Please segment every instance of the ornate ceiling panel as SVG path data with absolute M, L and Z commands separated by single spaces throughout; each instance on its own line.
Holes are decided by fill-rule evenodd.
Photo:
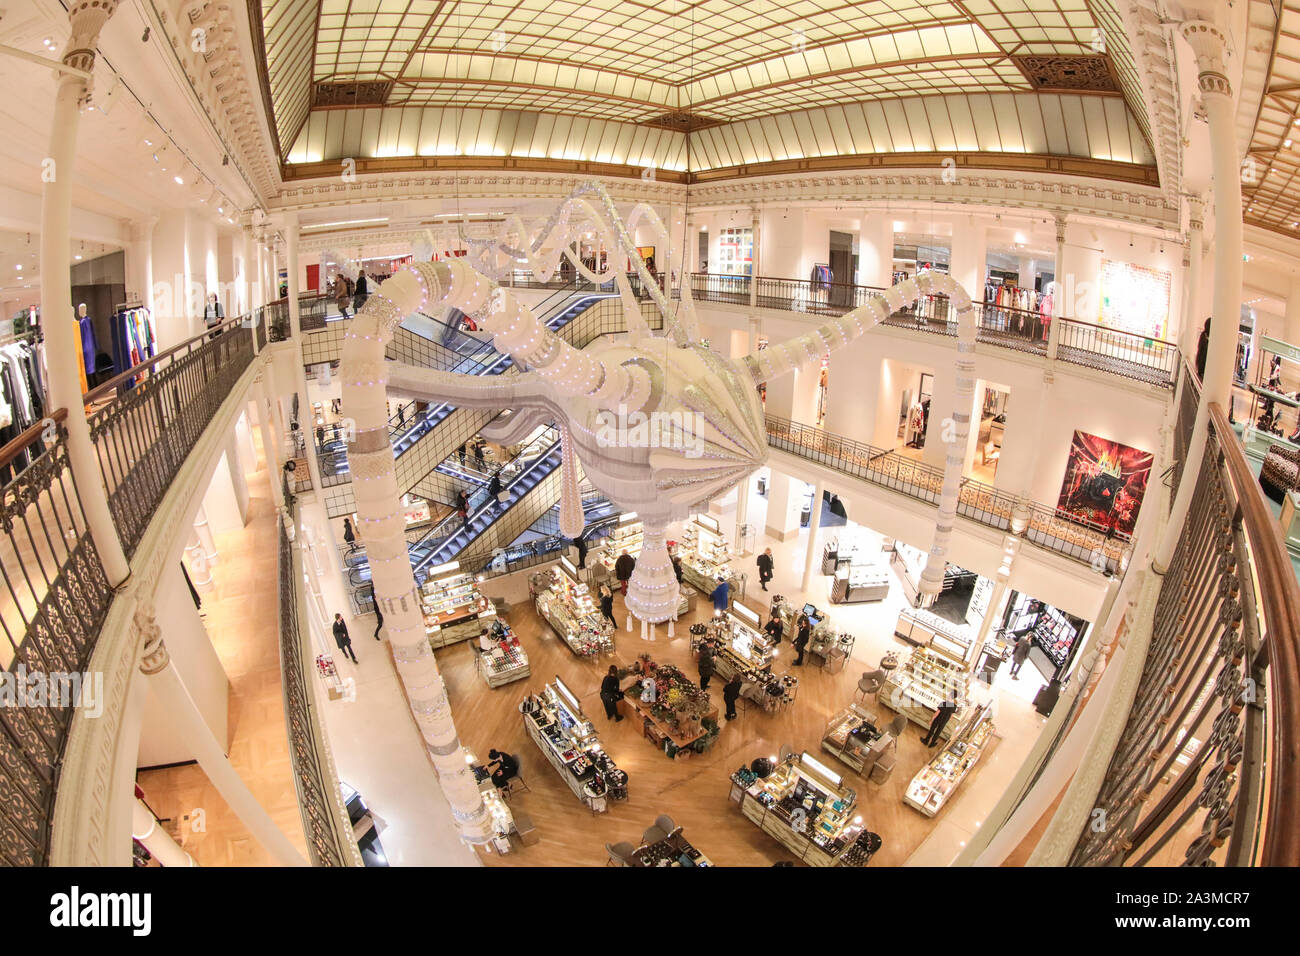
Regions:
M 404 117 L 461 111 L 483 115 L 516 112 L 603 123 L 663 126 L 696 136 L 767 122 L 765 141 L 775 123 L 785 144 L 795 130 L 802 155 L 825 154 L 827 143 L 808 144 L 796 115 L 814 115 L 833 107 L 862 111 L 870 107 L 913 123 L 901 140 L 997 143 L 995 151 L 1035 151 L 1054 140 L 1048 128 L 1063 111 L 1061 91 L 1075 92 L 1087 130 L 1070 130 L 1067 154 L 1152 163 L 1149 122 L 1128 43 L 1112 0 L 863 0 L 413 0 L 251 0 L 261 4 L 272 93 L 282 151 L 290 162 L 328 153 L 330 119 L 311 118 L 313 90 L 383 89 L 383 106 L 370 111 Z M 971 132 L 993 94 L 1002 96 L 990 126 Z M 955 115 L 936 119 L 931 101 Z M 1024 101 L 1046 91 L 1041 104 L 1029 108 Z M 711 136 L 700 151 L 722 149 Z M 360 132 L 353 140 L 364 151 L 367 137 Z M 391 125 L 388 117 L 360 122 Z M 661 158 L 674 151 L 648 147 Z M 769 149 L 794 155 L 789 145 Z M 728 156 L 746 151 L 729 145 Z
M 1280 3 L 1257 0 L 1249 7 L 1247 49 L 1270 49 L 1271 56 L 1247 59 L 1243 81 L 1239 130 L 1249 144 L 1241 172 L 1245 222 L 1293 235 L 1300 235 L 1300 3 L 1290 0 Z

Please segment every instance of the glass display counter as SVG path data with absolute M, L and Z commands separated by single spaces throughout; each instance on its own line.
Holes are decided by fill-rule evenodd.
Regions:
M 479 646 L 475 665 L 480 675 L 489 687 L 496 688 L 526 677 L 531 673 L 528 655 L 509 626 L 505 625 L 501 634 L 496 634 L 486 638 L 487 647 Z
M 526 732 L 577 798 L 595 812 L 605 812 L 609 800 L 627 799 L 628 777 L 603 750 L 593 726 L 585 716 L 576 697 L 558 676 L 553 682 L 545 685 L 539 694 L 527 697 L 520 705 Z
M 700 646 L 706 639 L 714 643 L 715 676 L 724 684 L 738 673 L 742 681 L 741 696 L 757 704 L 766 712 L 776 712 L 784 704 L 792 703 L 797 694 L 798 678 L 791 674 L 780 675 L 772 673 L 772 666 L 779 653 L 769 642 L 765 633 L 760 629 L 758 616 L 743 605 L 735 604 L 730 612 L 692 628 L 690 649 L 697 660 Z
M 931 817 L 935 816 L 970 772 L 987 747 L 994 733 L 990 706 L 971 708 L 966 718 L 939 754 L 913 778 L 903 797 L 904 803 Z
M 822 749 L 831 754 L 863 777 L 868 776 L 879 757 L 895 743 L 894 739 L 882 725 L 877 715 L 868 711 L 858 704 L 854 703 L 832 717 L 828 723 L 822 738 Z
M 490 773 L 479 761 L 473 751 L 462 747 L 466 762 L 474 776 L 485 807 L 492 822 L 494 834 L 490 845 L 502 856 L 511 852 L 512 846 L 508 836 L 516 830 L 513 816 L 506 802 L 493 782 Z
M 614 650 L 614 629 L 612 624 L 600 614 L 595 598 L 588 585 L 577 580 L 571 564 L 565 558 L 559 564 L 540 575 L 534 599 L 536 609 L 573 653 L 581 657 L 591 657 L 603 654 L 612 654 Z
M 678 543 L 676 552 L 682 567 L 682 581 L 699 592 L 707 599 L 717 587 L 720 576 L 729 582 L 734 593 L 738 585 L 737 577 L 730 565 L 730 549 L 716 519 L 709 515 L 699 514 L 687 523 L 683 530 L 682 541 Z

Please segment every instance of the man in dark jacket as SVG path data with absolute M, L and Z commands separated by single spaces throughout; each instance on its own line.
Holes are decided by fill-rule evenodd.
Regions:
M 585 561 L 588 551 L 588 547 L 584 537 L 581 535 L 571 540 L 577 552 L 578 558 L 578 563 L 577 567 L 580 569 L 585 569 Z
M 700 646 L 698 665 L 698 669 L 700 680 L 700 686 L 702 690 L 707 690 L 709 681 L 714 671 L 713 647 L 710 642 L 706 641 Z
M 953 699 L 945 699 L 940 703 L 932 720 L 927 733 L 923 738 L 923 744 L 928 747 L 935 747 L 940 741 L 943 730 L 958 706 Z
M 617 710 L 617 702 L 623 696 L 618 684 L 618 669 L 616 665 L 610 665 L 608 672 L 602 680 L 600 691 L 600 697 L 605 709 L 606 717 L 621 722 L 624 718 Z
M 811 624 L 806 615 L 801 614 L 799 617 L 796 635 L 793 641 L 793 645 L 798 654 L 797 659 L 793 662 L 793 666 L 802 666 L 804 662 L 804 652 L 811 636 Z
M 627 593 L 628 581 L 634 572 L 635 566 L 635 560 L 625 549 L 615 563 L 615 577 L 619 581 L 621 592 L 625 597 Z
M 736 718 L 735 706 L 741 692 L 742 682 L 738 672 L 731 679 L 723 688 L 723 698 L 726 708 L 725 719 L 731 720 Z
M 771 580 L 773 576 L 773 560 L 771 548 L 770 547 L 757 557 L 757 563 L 762 590 L 767 591 L 767 582 Z
M 492 474 L 487 487 L 487 492 L 490 502 L 498 503 L 498 496 L 500 495 L 502 488 L 500 473 L 500 468 Z
M 337 613 L 332 628 L 337 647 L 356 664 L 357 660 L 351 646 L 350 635 L 341 613 Z

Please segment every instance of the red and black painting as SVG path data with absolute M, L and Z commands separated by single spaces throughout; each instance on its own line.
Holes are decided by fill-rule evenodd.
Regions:
M 1153 454 L 1075 430 L 1057 509 L 1077 519 L 1106 530 L 1127 536 L 1132 534 L 1146 489 L 1153 460 Z

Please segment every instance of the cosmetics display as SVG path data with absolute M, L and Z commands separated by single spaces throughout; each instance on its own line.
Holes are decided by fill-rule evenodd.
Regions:
M 733 775 L 733 785 L 745 787 L 740 802 L 741 811 L 746 818 L 775 839 L 805 864 L 820 867 L 865 865 L 881 843 L 879 837 L 864 828 L 862 816 L 855 814 L 856 792 L 843 785 L 842 777 L 805 752 L 791 755 L 775 765 L 765 777 L 744 768 Z M 763 760 L 763 770 L 767 770 L 772 761 Z
M 945 700 L 953 700 L 959 705 L 940 734 L 943 739 L 950 739 L 964 719 L 969 708 L 966 703 L 969 675 L 961 658 L 952 656 L 935 647 L 922 647 L 913 651 L 903 664 L 889 671 L 877 697 L 880 703 L 905 716 L 918 725 L 928 728 L 940 703 Z
M 878 758 L 897 742 L 885 729 L 878 716 L 866 710 L 859 703 L 853 703 L 833 716 L 827 725 L 822 738 L 822 749 L 831 754 L 863 777 L 867 777 Z
M 717 707 L 711 702 L 709 694 L 677 668 L 668 664 L 656 665 L 643 655 L 623 688 L 624 696 L 619 702 L 620 712 L 641 727 L 646 738 L 671 758 L 688 748 L 699 752 L 710 744 L 719 731 Z
M 914 777 L 904 794 L 903 802 L 928 816 L 935 816 L 978 761 L 995 732 L 991 717 L 991 705 L 972 707 L 960 726 L 937 756 Z
M 491 640 L 494 646 L 490 649 L 481 649 L 476 658 L 478 672 L 490 688 L 499 687 L 530 675 L 530 665 L 527 653 L 520 643 L 518 637 L 508 625 L 502 624 L 500 628 L 495 628 Z
M 698 659 L 700 645 L 706 640 L 712 641 L 714 647 L 715 679 L 724 684 L 739 672 L 742 681 L 741 696 L 755 703 L 766 712 L 775 712 L 784 704 L 792 703 L 797 692 L 798 678 L 791 674 L 780 675 L 772 673 L 773 662 L 779 655 L 779 650 L 773 648 L 760 628 L 758 616 L 743 605 L 735 604 L 732 610 L 703 624 L 694 625 L 691 630 L 691 653 Z
M 509 838 L 510 833 L 515 832 L 515 825 L 513 815 L 491 778 L 491 774 L 478 760 L 475 754 L 467 748 L 462 747 L 466 762 L 474 776 L 485 807 L 492 822 L 494 835 L 490 845 L 499 853 L 503 855 L 508 854 L 512 848 Z
M 585 716 L 575 696 L 558 676 L 553 682 L 545 685 L 539 694 L 526 697 L 520 706 L 527 734 L 580 801 L 596 812 L 606 811 L 608 800 L 626 800 L 628 792 L 628 777 L 602 749 L 593 726 Z
M 493 604 L 478 591 L 473 575 L 460 571 L 458 562 L 454 561 L 432 568 L 421 590 L 421 599 L 425 626 L 432 648 L 437 649 L 471 638 L 477 639 L 484 624 L 491 625 L 496 617 Z
M 711 860 L 687 841 L 681 832 L 681 828 L 677 826 L 672 833 L 660 840 L 639 846 L 630 856 L 628 865 L 635 867 L 701 867 L 714 865 Z
M 682 566 L 682 582 L 694 588 L 707 598 L 717 587 L 720 574 L 732 583 L 733 591 L 736 586 L 735 575 L 729 564 L 730 550 L 716 518 L 706 514 L 699 514 L 686 523 L 676 552 Z
M 614 653 L 614 630 L 612 624 L 600 614 L 594 595 L 588 585 L 577 580 L 575 567 L 565 558 L 554 567 L 536 577 L 534 604 L 538 612 L 550 625 L 554 631 L 577 656 L 586 657 Z

